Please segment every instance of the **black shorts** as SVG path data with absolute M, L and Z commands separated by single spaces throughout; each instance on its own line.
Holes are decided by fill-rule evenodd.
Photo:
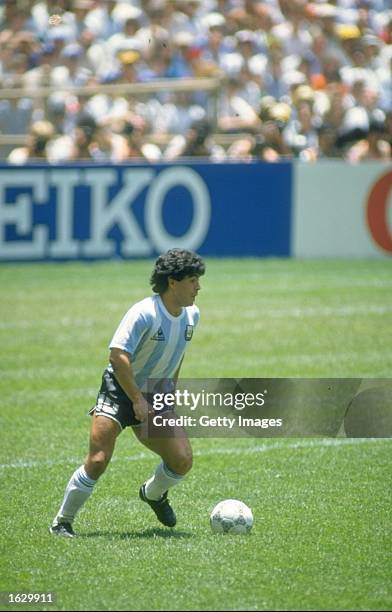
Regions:
M 88 415 L 103 415 L 117 422 L 121 428 L 140 426 L 142 422 L 136 418 L 133 408 L 133 404 L 120 385 L 112 372 L 105 368 L 102 377 L 101 386 L 97 396 L 96 403 L 89 411 Z M 173 411 L 173 406 L 164 406 L 158 411 L 154 411 L 155 415 Z M 154 393 L 143 393 L 146 399 L 153 407 Z
M 128 397 L 112 373 L 106 368 L 103 373 L 101 386 L 98 393 L 95 406 L 92 407 L 88 414 L 103 415 L 117 422 L 120 426 L 123 429 L 129 426 L 136 426 L 142 424 L 135 416 L 132 402 Z

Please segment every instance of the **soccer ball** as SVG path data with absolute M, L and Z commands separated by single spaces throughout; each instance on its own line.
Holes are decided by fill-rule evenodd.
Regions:
M 253 523 L 253 517 L 252 512 L 249 507 L 239 500 L 228 499 L 218 503 L 211 512 L 210 519 L 211 530 L 215 533 L 222 533 L 243 534 L 247 533 L 251 530 Z

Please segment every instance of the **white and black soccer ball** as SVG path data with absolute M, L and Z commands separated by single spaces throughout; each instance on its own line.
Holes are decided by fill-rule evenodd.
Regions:
M 249 507 L 241 501 L 233 499 L 228 499 L 218 503 L 211 512 L 210 519 L 211 530 L 215 533 L 247 534 L 251 530 L 253 523 L 253 514 Z

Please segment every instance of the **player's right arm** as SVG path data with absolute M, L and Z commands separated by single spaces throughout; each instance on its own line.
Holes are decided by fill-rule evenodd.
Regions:
M 147 418 L 150 407 L 142 394 L 135 381 L 132 365 L 130 359 L 130 355 L 125 351 L 119 348 L 111 348 L 109 359 L 113 369 L 115 377 L 122 388 L 132 402 L 135 415 L 138 420 L 143 421 Z

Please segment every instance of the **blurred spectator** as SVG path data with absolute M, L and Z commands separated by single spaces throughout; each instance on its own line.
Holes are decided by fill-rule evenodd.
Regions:
M 350 147 L 346 156 L 348 161 L 355 163 L 365 160 L 378 160 L 387 161 L 391 159 L 391 144 L 386 139 L 386 132 L 385 123 L 373 118 L 370 122 L 366 137 L 360 140 Z
M 285 55 L 294 55 L 302 57 L 309 51 L 312 43 L 312 38 L 304 18 L 303 4 L 302 0 L 290 0 L 290 2 L 281 2 L 280 5 L 284 19 L 281 23 L 273 27 L 271 33 L 280 42 Z
M 268 61 L 264 75 L 264 86 L 266 94 L 273 97 L 277 100 L 283 100 L 288 95 L 289 91 L 290 80 L 284 72 L 282 64 L 284 56 L 283 51 L 279 43 L 274 40 L 272 40 L 270 44 L 268 56 Z
M 144 159 L 150 161 L 158 161 L 162 156 L 159 147 L 151 143 L 144 142 L 144 125 L 141 123 L 134 123 L 128 120 L 124 124 L 121 129 L 121 140 L 118 144 L 116 152 L 116 161 L 124 161 L 132 159 Z
M 80 64 L 84 49 L 79 43 L 68 43 L 62 50 L 60 56 L 63 64 L 52 69 L 51 76 L 51 82 L 57 89 L 64 89 L 86 85 L 91 74 L 90 71 L 80 65 Z
M 212 129 L 209 123 L 205 120 L 200 120 L 193 123 L 184 136 L 182 135 L 175 136 L 168 145 L 164 152 L 163 156 L 165 160 L 172 160 L 181 157 L 204 157 L 218 161 L 222 160 L 225 156 L 223 149 L 215 144 L 211 138 Z
M 225 31 L 226 23 L 225 18 L 221 13 L 213 12 L 207 15 L 206 15 L 203 21 L 206 29 L 206 34 L 201 47 L 201 55 L 202 59 L 212 63 L 215 66 L 216 70 L 221 70 L 225 56 L 234 50 L 234 40 L 230 43 L 225 37 Z
M 121 31 L 123 17 L 117 7 L 117 0 L 95 0 L 95 6 L 88 13 L 85 18 L 85 20 L 89 30 L 94 33 L 94 34 L 98 40 L 106 41 L 110 40 L 110 37 Z
M 317 126 L 312 111 L 312 104 L 306 100 L 301 100 L 298 105 L 297 112 L 297 116 L 291 120 L 284 133 L 284 137 L 285 141 L 295 156 L 305 161 L 313 161 L 317 158 L 318 150 L 318 137 Z
M 57 53 L 58 50 L 52 41 L 42 45 L 40 51 L 37 55 L 34 67 L 28 70 L 22 77 L 23 85 L 27 90 L 29 89 L 46 86 L 50 85 L 52 72 L 53 69 L 60 60 L 59 56 Z
M 138 8 L 126 4 L 127 16 L 123 23 L 121 31 L 114 34 L 108 38 L 108 44 L 112 49 L 114 53 L 118 52 L 122 48 L 127 48 L 128 40 L 133 39 L 140 28 L 141 24 L 142 11 Z
M 236 160 L 246 162 L 252 161 L 254 158 L 254 151 L 256 143 L 256 139 L 251 135 L 246 135 L 246 136 L 236 139 L 229 147 L 227 151 L 227 159 L 232 160 Z
M 66 0 L 40 0 L 37 2 L 30 2 L 31 6 L 31 18 L 34 29 L 38 32 L 39 37 L 45 37 L 48 32 L 48 22 L 50 15 L 58 13 L 65 14 L 67 6 L 70 3 Z M 14 2 L 15 6 L 18 3 Z
M 101 162 L 117 162 L 116 149 L 116 140 L 119 138 L 106 126 L 96 125 L 92 135 L 88 149 L 88 154 L 91 159 Z M 79 159 L 82 158 L 83 152 L 79 152 Z
M 244 85 L 239 75 L 237 78 L 233 77 L 227 80 L 225 89 L 224 87 L 218 101 L 218 126 L 221 131 L 226 132 L 235 132 L 242 131 L 247 129 L 252 130 L 258 126 L 259 120 L 257 113 L 251 105 L 246 99 L 247 95 L 247 89 Z
M 203 11 L 203 0 L 178 0 L 176 3 L 176 11 L 172 13 L 169 29 L 170 34 L 175 37 L 178 32 L 186 32 L 190 34 L 194 40 L 201 41 L 205 31 L 202 21 Z
M 193 77 L 193 71 L 191 63 L 192 46 L 195 42 L 195 38 L 194 34 L 186 30 L 176 32 L 172 39 L 173 49 L 173 55 L 169 66 L 168 67 L 166 75 L 169 78 L 174 78 Z
M 337 133 L 336 129 L 332 126 L 325 123 L 318 127 L 318 148 L 317 157 L 322 159 L 323 158 L 336 158 L 341 156 L 340 151 L 337 145 Z
M 77 98 L 73 95 L 58 93 L 49 97 L 47 101 L 47 117 L 54 127 L 56 135 L 66 134 L 71 132 L 75 124 L 77 112 L 79 109 L 79 104 Z
M 277 161 L 282 158 L 288 158 L 292 157 L 292 152 L 284 136 L 284 132 L 291 117 L 291 111 L 290 106 L 286 103 L 276 103 L 273 98 L 266 99 L 263 102 L 261 109 L 260 116 L 262 123 L 261 129 L 256 136 L 253 152 L 254 156 L 264 161 L 273 162 Z
M 5 134 L 25 134 L 29 132 L 31 122 L 33 119 L 33 101 L 27 97 L 18 98 L 0 99 L 0 133 Z M 3 85 L 11 89 L 15 87 L 15 81 L 3 79 Z
M 99 126 L 91 115 L 82 111 L 77 116 L 75 125 L 71 131 L 56 138 L 52 139 L 47 148 L 48 160 L 52 162 L 62 162 L 78 160 L 89 160 L 98 159 L 96 142 L 95 140 Z
M 386 59 L 385 63 L 378 68 L 376 72 L 378 79 L 380 91 L 379 92 L 379 107 L 386 112 L 392 111 L 392 43 L 390 46 L 390 55 L 388 59 Z
M 179 92 L 175 96 L 171 96 L 167 102 L 162 102 L 156 99 L 150 99 L 147 103 L 135 105 L 135 110 L 150 126 L 153 134 L 183 134 L 188 130 L 192 123 L 205 118 L 206 112 L 202 105 L 193 103 L 193 92 Z
M 12 164 L 21 165 L 28 161 L 43 160 L 47 160 L 47 147 L 54 135 L 54 127 L 49 121 L 38 121 L 33 123 L 26 147 L 19 147 L 11 151 L 8 157 L 7 161 Z
M 96 121 L 104 121 L 112 119 L 121 118 L 129 111 L 129 104 L 126 98 L 122 95 L 108 95 L 104 93 L 100 93 L 94 95 L 87 100 L 85 106 L 85 110 L 94 117 Z M 100 76 L 99 82 L 103 84 L 117 84 L 121 82 L 123 74 L 122 68 L 114 68 Z
M 134 48 L 122 49 L 118 51 L 116 56 L 119 62 L 121 67 L 121 72 L 119 82 L 128 84 L 133 83 L 140 81 L 140 65 L 141 55 L 137 44 L 131 46 Z
M 392 16 L 390 13 L 389 18 L 382 31 L 380 35 L 380 37 L 384 42 L 385 44 L 390 45 L 392 44 Z
M 88 28 L 86 21 L 87 16 L 92 9 L 95 8 L 95 4 L 94 0 L 72 0 L 71 4 L 73 17 L 74 38 L 79 41 L 83 34 Z

